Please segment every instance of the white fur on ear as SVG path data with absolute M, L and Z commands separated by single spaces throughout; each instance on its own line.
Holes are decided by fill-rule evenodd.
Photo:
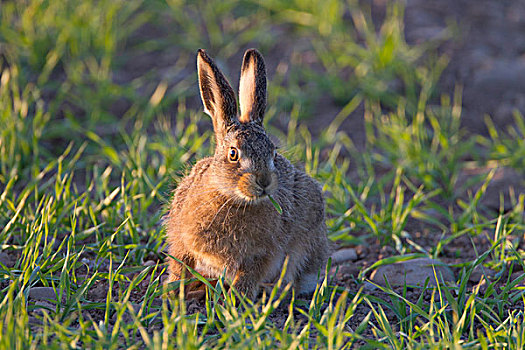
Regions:
M 263 120 L 266 107 L 266 88 L 267 88 L 265 64 L 262 56 L 256 49 L 248 49 L 245 53 L 241 70 L 241 74 L 239 86 L 239 102 L 241 111 L 241 115 L 239 121 L 243 123 L 251 122 L 255 122 L 262 125 Z
M 250 115 L 254 107 L 255 97 L 256 82 L 255 81 L 255 63 L 252 55 L 246 67 L 243 64 L 241 75 L 239 87 L 239 102 L 241 111 L 241 115 L 239 119 L 242 122 L 246 122 L 250 121 Z
M 211 117 L 213 117 L 213 114 L 208 107 L 209 105 L 211 109 L 211 110 L 216 111 L 218 106 L 214 103 L 213 99 L 207 99 L 205 102 L 204 99 L 205 93 L 203 92 L 202 83 L 199 86 L 201 97 L 203 104 L 203 108 L 205 113 Z M 201 69 L 199 67 L 198 70 L 199 77 L 201 77 Z M 215 91 L 214 93 L 215 95 L 218 91 Z M 207 74 L 208 73 L 204 72 L 202 74 Z M 209 79 L 209 76 L 206 78 L 204 79 Z M 210 87 L 210 89 L 214 89 L 213 87 Z M 217 90 L 216 87 L 215 88 L 215 90 Z

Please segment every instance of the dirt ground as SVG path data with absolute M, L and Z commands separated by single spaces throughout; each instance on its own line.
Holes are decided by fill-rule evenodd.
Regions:
M 483 118 L 484 114 L 489 114 L 497 126 L 503 129 L 512 122 L 512 114 L 515 109 L 525 113 L 525 34 L 525 1 L 505 1 L 489 0 L 472 1 L 466 0 L 448 1 L 432 0 L 408 0 L 406 10 L 406 37 L 408 42 L 423 42 L 436 36 L 450 23 L 457 23 L 459 38 L 450 42 L 444 49 L 450 57 L 450 62 L 441 79 L 441 91 L 452 92 L 456 84 L 463 85 L 463 127 L 470 132 L 485 134 L 486 130 Z

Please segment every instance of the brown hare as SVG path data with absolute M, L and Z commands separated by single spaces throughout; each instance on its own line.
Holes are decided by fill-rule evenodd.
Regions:
M 175 192 L 166 223 L 169 254 L 210 278 L 216 278 L 225 273 L 231 284 L 240 292 L 250 298 L 256 297 L 260 283 L 273 281 L 278 277 L 287 255 L 289 259 L 284 282 L 291 283 L 299 294 L 311 293 L 315 289 L 319 271 L 323 272 L 328 255 L 328 240 L 326 234 L 324 201 L 320 185 L 302 171 L 296 168 L 284 157 L 276 152 L 276 148 L 266 133 L 263 124 L 266 102 L 266 75 L 264 59 L 256 49 L 247 50 L 243 60 L 239 90 L 240 116 L 234 93 L 228 82 L 211 58 L 202 49 L 197 52 L 198 79 L 204 110 L 212 119 L 216 142 L 215 152 L 213 156 L 198 161 L 187 176 L 182 180 Z M 183 266 L 174 259 L 169 259 L 169 282 L 180 278 Z M 281 206 L 282 213 L 278 212 L 270 200 L 269 195 Z

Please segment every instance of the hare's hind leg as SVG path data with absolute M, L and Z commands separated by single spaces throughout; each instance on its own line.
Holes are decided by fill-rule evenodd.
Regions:
M 328 254 L 328 247 L 323 240 L 320 244 L 310 251 L 309 254 L 305 260 L 303 265 L 304 267 L 297 275 L 294 282 L 295 288 L 298 295 L 308 295 L 314 292 L 317 286 L 317 284 L 321 282 L 325 272 L 326 264 L 326 258 Z
M 319 281 L 318 274 L 319 273 L 315 273 L 309 272 L 311 273 L 305 273 L 300 276 L 296 282 L 296 291 L 298 295 L 311 295 L 315 290 Z
M 312 293 L 316 288 L 319 278 L 319 269 L 318 264 L 314 264 L 311 258 L 303 256 L 299 259 L 293 260 L 291 258 L 285 277 L 285 283 L 293 282 L 293 287 L 297 295 L 307 295 Z

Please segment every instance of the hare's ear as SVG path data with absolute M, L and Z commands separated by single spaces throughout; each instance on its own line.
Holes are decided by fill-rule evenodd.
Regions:
M 228 127 L 237 122 L 237 105 L 233 90 L 224 76 L 212 60 L 203 49 L 199 49 L 197 55 L 197 64 L 199 85 L 201 97 L 204 107 L 205 112 L 212 117 L 214 129 L 216 135 L 217 143 L 220 143 L 226 134 Z
M 244 123 L 252 121 L 262 125 L 266 106 L 266 92 L 267 86 L 265 64 L 262 56 L 256 49 L 250 49 L 245 52 L 242 67 L 239 88 L 239 100 L 241 112 L 240 121 Z

